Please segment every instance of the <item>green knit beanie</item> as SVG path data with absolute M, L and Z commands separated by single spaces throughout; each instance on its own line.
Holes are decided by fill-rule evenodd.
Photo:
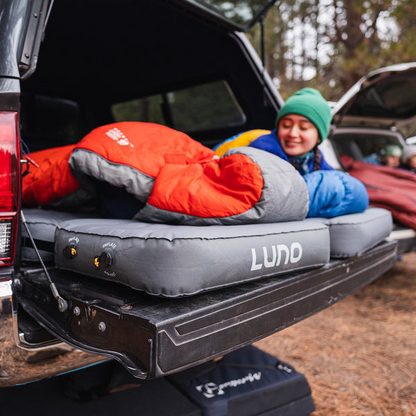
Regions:
M 390 144 L 380 151 L 380 155 L 383 157 L 394 156 L 398 157 L 402 157 L 402 150 L 400 146 L 392 144 Z
M 327 102 L 318 90 L 311 88 L 303 88 L 287 99 L 285 103 L 280 110 L 277 117 L 276 125 L 278 129 L 279 120 L 285 115 L 290 114 L 295 114 L 303 116 L 309 119 L 317 128 L 322 142 L 327 137 L 332 117 L 331 110 Z

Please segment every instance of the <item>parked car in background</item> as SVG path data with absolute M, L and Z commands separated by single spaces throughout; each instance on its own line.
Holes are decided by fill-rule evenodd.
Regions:
M 416 89 L 416 62 L 410 62 L 381 68 L 372 72 L 358 81 L 333 107 L 334 123 L 335 127 L 333 135 L 330 139 L 331 146 L 324 147 L 323 151 L 327 152 L 333 166 L 343 170 L 340 157 L 344 155 L 349 156 L 358 161 L 368 161 L 382 157 L 385 149 L 390 145 L 398 146 L 402 149 L 411 144 L 416 143 L 414 136 L 416 129 L 416 103 L 415 99 Z M 415 231 L 396 223 L 390 238 L 399 240 L 399 253 L 413 251 L 416 247 Z
M 414 100 L 414 95 L 416 91 L 416 63 L 406 63 L 378 69 L 372 72 L 358 81 L 333 107 L 334 123 L 336 127 L 332 140 L 333 145 L 338 155 L 346 154 L 357 160 L 361 160 L 369 155 L 378 153 L 389 144 L 405 146 L 408 138 L 413 135 L 416 128 L 416 104 Z
M 406 140 L 406 144 L 409 145 L 415 145 L 416 143 L 416 136 L 410 136 L 412 137 L 408 137 Z

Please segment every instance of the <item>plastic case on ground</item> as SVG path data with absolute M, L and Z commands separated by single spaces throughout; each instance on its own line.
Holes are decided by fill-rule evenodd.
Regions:
M 191 399 L 202 408 L 202 416 L 307 416 L 315 410 L 310 387 L 305 376 L 299 373 L 289 365 L 251 345 L 225 355 L 223 358 L 169 377 L 172 382 Z

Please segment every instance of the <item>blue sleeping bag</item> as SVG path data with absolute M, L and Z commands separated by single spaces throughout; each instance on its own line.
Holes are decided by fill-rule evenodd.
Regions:
M 320 170 L 303 175 L 306 182 L 309 196 L 309 209 L 307 217 L 321 217 L 330 218 L 342 215 L 357 213 L 363 212 L 368 207 L 369 199 L 367 191 L 364 185 L 358 180 L 347 173 L 335 170 Z

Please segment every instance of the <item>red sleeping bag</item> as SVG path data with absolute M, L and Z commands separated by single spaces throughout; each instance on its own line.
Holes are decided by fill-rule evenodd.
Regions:
M 393 218 L 402 224 L 416 230 L 416 174 L 402 169 L 370 164 L 355 160 L 347 156 L 342 156 L 341 161 L 348 172 L 354 177 L 360 180 L 366 187 L 371 205 L 389 210 L 392 214 Z
M 140 221 L 193 225 L 230 225 L 304 220 L 308 211 L 309 199 L 305 180 L 288 162 L 269 152 L 249 147 L 229 149 L 221 158 L 202 163 L 188 164 L 169 163 L 161 168 L 147 203 L 134 217 Z
M 36 165 L 30 164 L 30 173 L 24 176 L 22 183 L 22 203 L 23 207 L 33 207 L 46 205 L 63 197 L 71 193 L 80 188 L 80 184 L 76 181 L 72 175 L 67 161 L 76 145 L 69 145 L 63 147 L 55 148 L 34 152 L 30 154 L 30 158 Z
M 194 140 L 184 133 L 159 124 L 140 122 L 120 122 L 99 127 L 95 129 L 82 139 L 75 148 L 68 162 L 76 179 L 87 189 L 93 187 L 96 180 L 108 183 L 115 187 L 123 189 L 140 201 L 145 202 L 149 196 L 159 171 L 165 164 L 165 159 L 181 161 L 179 163 L 197 163 L 218 158 L 214 151 Z
M 120 122 L 96 128 L 83 138 L 78 144 L 62 147 L 49 149 L 31 153 L 30 157 L 39 167 L 31 166 L 30 173 L 24 177 L 22 201 L 24 207 L 30 207 L 46 205 L 67 196 L 82 186 L 87 191 L 94 195 L 96 180 L 106 182 L 114 186 L 125 190 L 139 200 L 145 202 L 150 194 L 155 179 L 160 169 L 165 163 L 165 159 L 178 160 L 182 163 L 194 163 L 219 157 L 213 151 L 183 133 L 162 125 L 140 122 Z

